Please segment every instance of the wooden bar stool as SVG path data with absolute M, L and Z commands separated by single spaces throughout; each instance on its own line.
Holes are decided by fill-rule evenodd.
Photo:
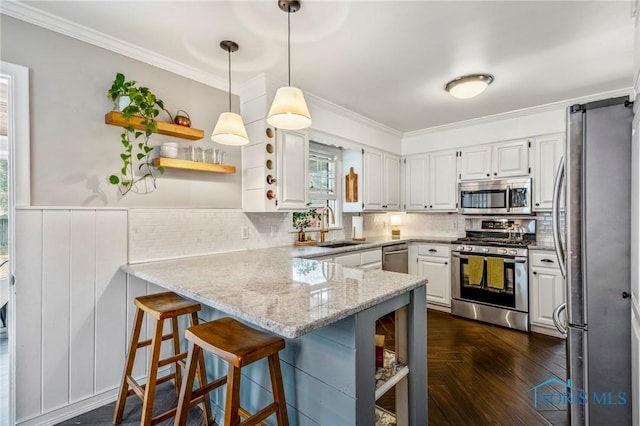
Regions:
M 143 401 L 141 425 L 149 425 L 156 424 L 174 416 L 176 407 L 153 418 L 153 409 L 156 386 L 173 378 L 177 396 L 182 382 L 182 368 L 185 364 L 186 352 L 180 352 L 180 338 L 177 320 L 179 316 L 191 314 L 191 326 L 198 325 L 197 313 L 200 309 L 200 304 L 180 296 L 172 292 L 166 292 L 136 298 L 134 301 L 137 308 L 130 343 L 127 359 L 118 398 L 114 412 L 113 423 L 118 424 L 122 422 L 125 405 L 128 396 L 135 394 Z M 140 385 L 132 376 L 137 349 L 145 347 L 151 345 L 151 349 L 146 384 Z M 154 320 L 154 333 L 152 339 L 139 341 L 143 318 L 145 313 L 149 314 Z M 160 353 L 162 341 L 173 339 L 173 356 L 160 360 Z M 158 368 L 174 363 L 176 372 L 157 378 Z M 205 374 L 203 357 L 199 357 L 194 364 L 199 364 L 198 373 L 198 383 L 204 383 Z M 213 424 L 209 399 L 203 401 L 203 413 L 208 424 Z M 166 319 L 171 319 L 172 325 L 171 333 L 163 335 L 163 326 Z
M 190 327 L 185 332 L 185 337 L 189 342 L 189 353 L 187 361 L 186 374 L 181 387 L 175 423 L 178 426 L 185 426 L 189 409 L 203 397 L 207 399 L 208 393 L 227 383 L 224 426 L 249 425 L 257 425 L 275 412 L 278 426 L 288 426 L 288 418 L 278 352 L 286 347 L 283 339 L 251 328 L 231 318 L 221 318 L 207 323 Z M 241 368 L 266 357 L 268 358 L 269 369 L 274 402 L 253 415 L 240 406 L 240 390 Z M 228 375 L 219 378 L 207 384 L 200 383 L 200 387 L 193 391 L 193 383 L 198 359 L 202 357 L 203 349 L 228 362 Z M 245 420 L 241 423 L 238 416 L 242 416 Z

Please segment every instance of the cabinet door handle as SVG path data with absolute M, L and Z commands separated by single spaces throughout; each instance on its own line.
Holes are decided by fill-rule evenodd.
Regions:
M 631 297 L 631 294 L 625 291 L 623 291 L 621 295 L 623 299 L 626 299 Z
M 448 262 L 444 262 L 445 265 L 448 265 Z
M 486 176 L 489 177 L 490 177 L 490 174 L 488 172 Z
M 541 204 L 539 203 L 535 203 L 536 206 L 539 206 Z
M 497 176 L 497 172 L 494 172 L 494 176 Z
M 537 275 L 537 272 L 535 271 L 532 272 L 533 275 Z

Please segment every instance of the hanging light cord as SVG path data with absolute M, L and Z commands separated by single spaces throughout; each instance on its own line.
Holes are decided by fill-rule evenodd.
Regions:
M 229 80 L 229 89 L 228 93 L 229 101 L 229 112 L 231 112 L 231 58 L 230 60 L 231 54 L 231 47 L 229 47 L 227 48 L 228 52 L 228 60 Z
M 290 34 L 291 32 L 290 27 L 291 7 L 290 5 L 289 8 L 287 16 L 288 14 L 288 85 L 291 86 L 291 77 L 290 79 L 291 73 L 291 55 Z

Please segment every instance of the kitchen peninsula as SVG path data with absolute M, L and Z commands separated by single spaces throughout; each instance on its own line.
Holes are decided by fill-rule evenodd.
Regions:
M 375 375 L 375 324 L 377 319 L 399 309 L 400 329 L 406 328 L 406 336 L 396 336 L 397 340 L 404 342 L 398 350 L 399 357 L 406 359 L 406 367 L 402 370 L 406 376 L 397 392 L 397 399 L 405 401 L 397 416 L 406 417 L 410 425 L 425 425 L 427 420 L 425 279 L 410 275 L 383 271 L 366 271 L 317 260 L 294 257 L 324 251 L 329 253 L 329 249 L 298 250 L 283 247 L 127 265 L 121 267 L 126 273 L 200 302 L 203 306 L 200 316 L 203 321 L 230 316 L 286 338 L 286 349 L 281 352 L 283 378 L 291 425 L 347 425 L 374 424 L 376 384 Z M 271 402 L 266 364 L 258 362 L 247 368 L 243 378 L 241 403 L 244 408 L 254 412 Z M 209 376 L 225 375 L 226 366 L 209 356 L 207 363 Z M 217 407 L 217 419 L 224 404 L 224 389 L 212 393 L 212 400 Z

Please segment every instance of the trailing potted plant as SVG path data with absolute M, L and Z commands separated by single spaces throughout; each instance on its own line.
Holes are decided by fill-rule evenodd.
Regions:
M 164 108 L 163 101 L 146 87 L 139 87 L 135 80 L 126 81 L 125 76 L 121 73 L 117 73 L 111 88 L 107 91 L 107 96 L 115 102 L 128 96 L 129 102 L 120 109 L 124 119 L 129 120 L 133 115 L 142 118 L 143 130 L 136 130 L 132 124 L 127 125 L 120 136 L 124 150 L 120 155 L 122 166 L 118 174 L 114 174 L 109 177 L 109 183 L 117 185 L 122 195 L 126 195 L 130 191 L 135 188 L 137 184 L 149 178 L 155 190 L 157 175 L 164 172 L 163 167 L 156 167 L 153 163 L 151 156 L 153 149 L 149 144 L 149 137 L 157 131 L 157 122 L 153 121 Z M 136 176 L 136 173 L 141 173 L 141 176 Z

